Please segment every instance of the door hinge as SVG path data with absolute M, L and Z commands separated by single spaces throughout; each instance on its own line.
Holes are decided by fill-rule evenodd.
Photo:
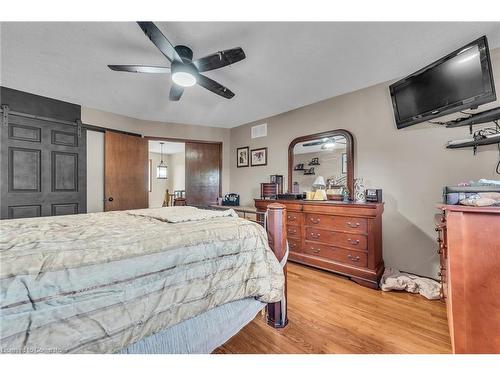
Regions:
M 77 134 L 78 138 L 81 138 L 82 130 L 82 123 L 80 119 L 78 119 L 76 120 L 77 128 Z
M 9 110 L 9 106 L 7 105 L 3 105 L 1 106 L 2 110 L 2 123 L 4 126 L 8 126 L 8 120 Z

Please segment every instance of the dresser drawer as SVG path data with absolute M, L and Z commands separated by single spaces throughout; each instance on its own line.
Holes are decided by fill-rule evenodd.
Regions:
M 364 235 L 353 234 L 343 233 L 336 233 L 335 245 L 352 249 L 366 251 L 367 249 L 367 237 Z
M 350 232 L 367 234 L 368 223 L 367 219 L 363 218 L 351 217 L 328 215 L 318 214 L 306 214 L 305 219 L 305 224 L 319 227 L 328 228 L 334 230 L 346 231 Z
M 347 264 L 353 265 L 359 267 L 367 267 L 367 254 L 363 252 L 349 250 L 340 248 L 333 246 L 329 246 L 310 242 L 306 240 L 305 245 L 303 251 L 304 253 L 322 258 L 328 259 Z
M 287 236 L 289 237 L 300 238 L 301 231 L 301 227 L 300 226 L 292 225 L 287 225 Z
M 303 214 L 298 212 L 289 211 L 288 213 L 287 211 L 287 224 L 292 225 L 300 225 L 302 224 Z
M 288 238 L 289 251 L 294 252 L 301 252 L 301 241 L 297 239 L 292 238 Z
M 306 239 L 312 241 L 324 243 L 330 245 L 340 246 L 356 250 L 367 251 L 367 238 L 365 235 L 353 234 L 339 232 L 335 232 L 327 230 L 314 227 L 306 227 Z

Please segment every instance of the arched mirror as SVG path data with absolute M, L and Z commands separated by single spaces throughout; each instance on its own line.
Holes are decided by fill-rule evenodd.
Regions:
M 341 200 L 343 193 L 346 189 L 350 200 L 353 196 L 354 174 L 354 146 L 352 134 L 346 130 L 339 129 L 326 132 L 309 135 L 296 138 L 290 143 L 288 155 L 288 192 L 297 194 L 313 190 L 315 185 L 323 181 L 326 188 L 330 193 L 328 199 Z

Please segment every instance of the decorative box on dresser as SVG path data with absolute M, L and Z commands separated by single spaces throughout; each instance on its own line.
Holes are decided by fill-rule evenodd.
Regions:
M 376 289 L 384 269 L 384 264 L 382 256 L 382 223 L 383 203 L 370 203 L 362 204 L 326 201 L 280 200 L 256 199 L 255 204 L 258 212 L 265 212 L 267 207 L 270 203 L 277 202 L 287 207 L 287 236 L 289 244 L 289 260 L 311 266 L 341 274 L 362 285 Z
M 469 207 L 456 205 L 439 205 L 440 212 L 435 218 L 441 267 L 440 273 L 442 288 L 442 298 L 446 303 L 449 328 L 454 353 L 500 353 L 500 208 Z

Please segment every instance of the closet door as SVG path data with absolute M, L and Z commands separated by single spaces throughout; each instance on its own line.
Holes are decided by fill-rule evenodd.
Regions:
M 185 176 L 186 204 L 196 206 L 205 206 L 216 203 L 221 193 L 220 189 L 221 185 L 221 160 L 222 144 L 218 143 L 193 143 L 187 142 L 185 146 Z
M 104 159 L 104 180 L 105 202 L 104 207 L 105 211 L 123 210 L 144 208 L 148 208 L 148 145 L 147 140 L 138 136 L 134 136 L 110 131 L 106 131 L 105 136 Z
M 1 126 L 1 218 L 6 219 L 86 213 L 86 130 L 78 127 L 44 120 L 13 115 L 9 115 L 7 123 Z

